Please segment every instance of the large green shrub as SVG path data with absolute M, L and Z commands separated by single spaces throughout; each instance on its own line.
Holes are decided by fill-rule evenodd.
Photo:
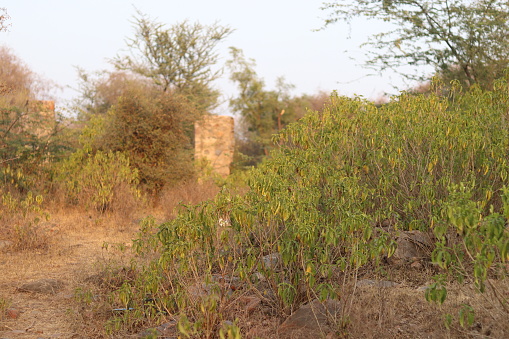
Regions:
M 287 314 L 307 300 L 335 298 L 350 278 L 355 279 L 358 269 L 379 263 L 382 257 L 392 255 L 396 246 L 389 233 L 377 225 L 388 218 L 395 229 L 433 230 L 438 240 L 433 260 L 453 276 L 474 277 L 481 290 L 489 269 L 507 260 L 508 236 L 505 227 L 508 207 L 507 176 L 508 131 L 506 118 L 508 97 L 507 82 L 501 80 L 490 93 L 474 88 L 465 94 L 455 84 L 447 97 L 441 96 L 440 84 L 435 84 L 434 92 L 425 96 L 404 93 L 379 108 L 362 98 L 332 97 L 330 105 L 322 112 L 311 112 L 273 137 L 278 146 L 260 166 L 249 173 L 249 191 L 244 195 L 231 194 L 226 188 L 212 201 L 189 207 L 172 221 L 162 224 L 158 233 L 160 257 L 146 273 L 159 277 L 149 292 L 160 295 L 161 308 L 186 314 L 186 324 L 199 333 L 201 324 L 219 320 L 210 316 L 220 311 L 224 295 L 221 291 L 196 303 L 187 289 L 190 282 L 214 275 L 237 276 L 250 287 L 261 288 L 256 281 L 262 273 L 269 290 L 264 296 L 280 313 Z M 440 279 L 428 292 L 429 299 L 443 301 L 446 294 Z M 460 234 L 456 244 L 451 244 L 450 234 Z M 147 284 L 139 284 L 138 291 L 146 291 Z
M 174 184 L 181 180 L 189 179 L 193 174 L 192 145 L 193 122 L 198 118 L 199 114 L 191 103 L 183 97 L 174 93 L 166 92 L 130 90 L 120 97 L 109 113 L 105 123 L 105 129 L 99 140 L 102 149 L 122 152 L 128 156 L 132 166 L 138 170 L 140 183 L 148 189 L 158 193 L 166 184 Z

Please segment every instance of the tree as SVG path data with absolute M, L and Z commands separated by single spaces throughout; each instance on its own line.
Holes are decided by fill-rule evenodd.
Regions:
M 34 100 L 44 93 L 45 85 L 43 81 L 34 73 L 9 49 L 5 47 L 0 47 L 0 86 L 2 93 L 0 97 L 0 164 L 10 164 L 17 163 L 27 165 L 27 159 L 37 157 L 46 149 L 47 145 L 44 140 L 40 140 L 32 127 L 36 127 L 38 117 L 34 114 L 39 112 L 39 107 L 34 104 Z
M 252 156 L 258 157 L 257 163 L 261 157 L 267 155 L 272 144 L 271 139 L 272 135 L 289 123 L 295 121 L 295 111 L 291 109 L 289 92 L 294 86 L 285 83 L 283 78 L 277 79 L 277 89 L 272 91 L 265 90 L 264 80 L 259 78 L 254 70 L 255 62 L 252 60 L 246 60 L 241 49 L 230 47 L 231 59 L 226 63 L 231 72 L 230 79 L 237 84 L 239 91 L 238 97 L 230 100 L 230 107 L 241 116 L 241 123 L 245 130 L 243 135 L 255 145 L 251 145 Z
M 377 19 L 394 24 L 395 29 L 375 35 L 365 45 L 374 47 L 376 51 L 371 53 L 367 65 L 382 71 L 388 69 L 397 69 L 405 65 L 416 66 L 428 65 L 433 67 L 438 75 L 446 81 L 458 79 L 465 88 L 477 83 L 483 88 L 492 88 L 493 81 L 501 76 L 509 64 L 509 2 L 500 0 L 478 0 L 474 1 L 448 0 L 431 1 L 425 0 L 339 0 L 325 4 L 322 9 L 330 12 L 330 17 L 325 21 L 326 26 L 342 20 L 349 22 L 355 17 L 363 16 L 372 19 Z M 408 79 L 424 81 L 426 77 L 403 73 Z
M 238 97 L 230 99 L 230 106 L 234 112 L 240 115 L 241 135 L 236 142 L 238 151 L 249 158 L 243 163 L 250 166 L 257 164 L 264 156 L 268 155 L 269 151 L 273 146 L 272 141 L 272 136 L 289 124 L 296 121 L 304 116 L 308 109 L 321 110 L 324 104 L 330 96 L 323 92 L 313 95 L 292 96 L 290 93 L 294 86 L 285 82 L 283 77 L 277 78 L 275 90 L 267 90 L 263 79 L 259 78 L 254 69 L 256 61 L 246 59 L 241 49 L 230 47 L 231 59 L 226 63 L 231 72 L 230 79 L 237 84 L 239 92 Z
M 217 103 L 219 92 L 212 87 L 212 82 L 220 76 L 221 72 L 212 70 L 218 61 L 218 56 L 215 50 L 217 45 L 227 37 L 233 30 L 227 27 L 216 24 L 205 26 L 198 23 L 192 24 L 186 21 L 179 23 L 167 28 L 163 24 L 151 20 L 145 15 L 139 12 L 134 24 L 136 32 L 134 38 L 127 40 L 130 54 L 116 57 L 112 63 L 120 70 L 127 70 L 151 79 L 163 92 L 174 90 L 186 96 L 202 110 L 212 109 Z
M 3 94 L 0 99 L 0 103 L 4 108 L 7 106 L 25 106 L 28 100 L 34 98 L 35 94 L 39 89 L 37 84 L 38 80 L 35 74 L 7 47 L 0 47 L 0 84 Z
M 119 98 L 109 112 L 104 123 L 104 130 L 100 138 L 99 144 L 103 150 L 119 151 L 127 155 L 132 165 L 138 169 L 140 182 L 146 188 L 156 194 L 166 185 L 190 178 L 193 174 L 192 145 L 189 133 L 198 115 L 197 111 L 186 98 L 178 94 L 170 92 L 150 91 L 138 88 L 130 88 Z
M 0 101 L 0 181 L 7 189 L 24 193 L 42 187 L 47 187 L 52 162 L 50 161 L 59 157 L 69 149 L 70 144 L 64 137 L 59 119 L 55 116 L 54 105 L 53 101 L 39 101 L 47 97 L 51 84 L 32 71 L 9 49 L 5 47 L 0 47 L 0 86 L 1 90 Z
M 106 114 L 117 101 L 123 95 L 128 91 L 135 88 L 149 92 L 153 90 L 154 85 L 147 79 L 125 71 L 101 71 L 89 73 L 78 67 L 78 72 L 79 84 L 77 89 L 80 94 L 74 101 L 75 108 L 78 114 L 78 120 L 85 121 L 89 120 L 92 115 L 101 115 Z

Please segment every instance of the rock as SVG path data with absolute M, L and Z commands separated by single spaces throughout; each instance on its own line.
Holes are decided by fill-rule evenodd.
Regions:
M 141 332 L 136 336 L 139 338 L 152 338 L 156 337 L 159 338 L 176 339 L 178 336 L 177 323 L 176 319 L 171 321 L 163 324 L 154 328 L 150 328 L 145 330 Z
M 420 269 L 424 266 L 420 263 L 422 262 L 416 261 L 414 262 L 409 266 L 415 269 Z
M 397 248 L 390 261 L 395 264 L 402 264 L 409 261 L 414 262 L 418 261 L 421 259 L 426 259 L 430 257 L 434 244 L 431 238 L 428 234 L 418 231 L 401 231 L 396 241 L 397 243 Z
M 303 306 L 302 306 L 283 322 L 278 329 L 278 333 L 281 338 L 316 338 L 320 337 L 320 334 L 325 335 L 332 332 L 329 319 L 336 319 L 341 309 L 339 301 L 333 300 L 326 300 L 323 304 L 317 300 L 315 300 Z
M 270 254 L 262 257 L 262 263 L 264 267 L 264 268 L 274 270 L 280 269 L 282 265 L 282 259 L 281 254 L 277 253 L 272 253 Z
M 12 242 L 7 240 L 0 240 L 0 251 L 6 249 L 7 249 L 12 246 Z
M 259 307 L 261 303 L 261 299 L 257 297 L 253 296 L 252 296 L 241 297 L 240 301 L 246 304 L 245 309 L 245 313 L 248 315 L 252 313 L 255 309 Z
M 431 288 L 431 286 L 421 286 L 417 288 L 417 291 L 424 292 Z
M 22 313 L 18 310 L 13 308 L 8 308 L 5 312 L 7 317 L 11 319 L 18 319 L 21 314 Z
M 137 334 L 137 338 L 143 339 L 152 338 L 158 338 L 160 337 L 160 333 L 158 332 L 156 328 L 149 328 L 142 331 Z
M 24 284 L 17 290 L 23 292 L 28 292 L 48 294 L 55 294 L 64 286 L 64 282 L 54 279 L 43 279 Z
M 210 282 L 198 282 L 192 285 L 187 288 L 189 295 L 195 298 L 202 298 L 213 293 L 218 293 L 225 294 L 231 296 L 233 292 L 241 288 L 242 288 L 240 278 L 233 276 L 225 276 L 217 274 L 213 274 Z
M 211 292 L 211 288 L 213 285 L 205 283 L 195 283 L 187 288 L 187 291 L 191 297 L 198 298 L 202 298 L 210 294 Z
M 365 279 L 364 279 L 357 281 L 356 286 L 358 287 L 362 287 L 371 286 L 379 288 L 383 288 L 398 287 L 400 284 L 390 281 L 381 281 Z

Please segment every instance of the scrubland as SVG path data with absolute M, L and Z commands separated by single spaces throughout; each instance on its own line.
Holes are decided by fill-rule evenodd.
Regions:
M 361 98 L 332 97 L 323 111 L 309 113 L 273 136 L 274 150 L 263 162 L 251 170 L 234 172 L 228 179 L 194 178 L 159 192 L 157 196 L 144 194 L 128 161 L 119 153 L 80 154 L 63 168 L 64 176 L 53 176 L 54 184 L 25 185 L 26 189 L 15 189 L 28 176 L 9 172 L 2 193 L 2 236 L 0 289 L 1 335 L 7 337 L 32 338 L 45 337 L 94 338 L 108 337 L 255 338 L 315 337 L 334 338 L 424 338 L 507 337 L 509 330 L 507 321 L 509 290 L 507 282 L 509 239 L 507 220 L 509 216 L 508 164 L 509 138 L 509 88 L 506 80 L 499 80 L 492 91 L 435 84 L 427 94 L 403 93 L 380 107 Z M 19 290 L 23 283 L 44 278 L 57 279 L 65 284 L 54 294 L 44 294 Z M 401 240 L 419 234 L 430 241 L 412 241 L 419 249 L 417 256 L 405 255 Z M 316 305 L 314 316 L 295 319 L 309 305 Z

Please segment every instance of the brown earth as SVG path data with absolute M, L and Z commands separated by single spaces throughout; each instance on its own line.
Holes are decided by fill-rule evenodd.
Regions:
M 130 223 L 123 227 L 108 227 L 101 218 L 76 214 L 71 216 L 59 217 L 54 217 L 46 227 L 46 231 L 51 235 L 48 249 L 37 251 L 12 252 L 8 250 L 0 251 L 0 297 L 8 301 L 8 308 L 19 311 L 19 315 L 15 320 L 7 315 L 0 319 L 0 338 L 76 338 L 87 337 L 79 333 L 75 333 L 76 319 L 73 315 L 76 310 L 77 304 L 74 299 L 74 292 L 83 278 L 94 273 L 94 267 L 98 262 L 107 260 L 112 254 L 102 246 L 106 243 L 115 244 L 123 243 L 129 246 L 137 230 L 137 225 Z M 63 287 L 52 294 L 21 291 L 20 287 L 29 282 L 38 281 L 42 279 L 53 279 L 63 282 Z

